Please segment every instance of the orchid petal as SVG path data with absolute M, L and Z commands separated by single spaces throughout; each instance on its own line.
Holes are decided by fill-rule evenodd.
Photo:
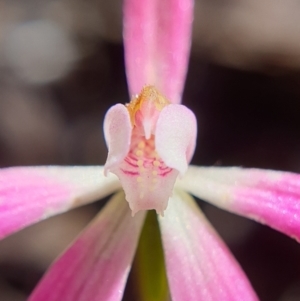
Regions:
M 156 150 L 166 165 L 177 170 L 182 174 L 186 172 L 189 162 L 193 155 L 196 143 L 197 131 L 197 122 L 194 113 L 186 107 L 182 105 L 171 104 L 165 107 L 161 112 L 158 119 L 156 128 L 155 137 Z
M 211 226 L 190 196 L 183 192 L 174 194 L 174 197 L 170 200 L 169 205 L 164 217 L 159 217 L 166 263 L 168 277 L 172 300 L 177 301 L 187 300 L 192 301 L 251 301 L 258 300 L 246 277 L 238 264 L 232 256 L 230 252 Z
M 219 207 L 224 209 L 255 220 L 261 223 L 265 224 L 294 238 L 299 241 L 300 239 L 300 175 L 287 172 L 281 172 L 268 170 L 233 168 L 206 168 L 190 167 L 184 178 L 180 181 L 178 181 L 178 185 L 200 198 L 214 204 Z
M 115 176 L 108 177 L 104 177 L 102 167 L 66 167 L 51 166 L 47 167 L 21 167 L 0 169 L 0 239 L 27 226 L 34 223 L 51 216 L 99 199 L 115 191 L 120 185 Z
M 125 0 L 124 11 L 124 30 L 125 56 L 127 75 L 130 93 L 133 95 L 138 94 L 144 85 L 153 85 L 159 90 L 173 103 L 180 103 L 186 75 L 191 41 L 191 31 L 193 16 L 193 0 L 168 0 L 164 1 L 158 0 Z
M 128 111 L 124 105 L 118 104 L 110 108 L 106 114 L 104 121 L 104 131 L 105 139 L 107 143 L 109 151 L 108 152 L 108 157 L 105 166 L 105 173 L 111 169 L 117 166 L 125 158 L 129 151 L 130 147 L 131 136 L 132 128 L 130 118 Z
M 99 300 L 112 301 L 117 301 L 122 299 L 125 284 L 130 269 L 143 221 L 145 216 L 144 212 L 139 213 L 133 219 L 122 192 L 113 197 L 92 223 L 88 227 L 79 237 L 75 242 L 52 266 L 35 290 L 28 301 L 95 301 Z

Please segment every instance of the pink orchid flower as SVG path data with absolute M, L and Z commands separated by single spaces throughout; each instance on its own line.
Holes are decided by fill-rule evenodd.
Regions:
M 124 36 L 127 74 L 130 94 L 136 95 L 128 105 L 117 104 L 108 111 L 104 124 L 104 129 L 109 151 L 106 167 L 20 167 L 1 169 L 0 174 L 0 234 L 2 238 L 38 221 L 82 205 L 92 202 L 119 190 L 95 219 L 62 256 L 52 265 L 31 296 L 29 301 L 90 301 L 97 300 L 114 301 L 121 300 L 145 216 L 145 210 L 154 209 L 158 212 L 170 292 L 173 301 L 209 301 L 251 301 L 258 299 L 242 270 L 225 245 L 210 225 L 188 192 L 221 208 L 266 224 L 296 239 L 300 240 L 300 175 L 290 173 L 253 169 L 231 168 L 204 168 L 188 165 L 194 151 L 196 135 L 196 119 L 190 110 L 179 104 L 184 83 L 190 46 L 193 5 L 193 0 L 125 0 L 124 11 Z

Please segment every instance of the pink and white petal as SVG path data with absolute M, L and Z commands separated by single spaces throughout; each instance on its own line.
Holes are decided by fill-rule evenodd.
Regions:
M 189 0 L 125 0 L 124 9 L 124 27 L 123 32 L 125 48 L 125 58 L 129 90 L 132 95 L 138 94 L 145 85 L 153 85 L 173 103 L 180 103 L 186 75 L 190 49 L 191 39 L 191 33 L 193 17 L 193 10 L 194 0 Z
M 133 218 L 127 203 L 124 198 L 124 194 L 120 192 L 112 198 L 96 218 L 63 255 L 52 265 L 30 297 L 28 301 L 96 301 L 100 300 L 111 301 L 116 301 L 121 300 L 128 275 L 136 248 L 138 239 L 145 215 L 145 212 L 141 212 Z
M 195 149 L 197 134 L 197 121 L 193 112 L 185 106 L 176 104 L 170 104 L 162 110 L 158 118 L 155 133 L 155 143 L 157 152 L 164 162 L 166 166 L 176 169 L 183 175 L 186 171 Z
M 119 165 L 123 160 L 129 152 L 131 139 L 132 127 L 129 113 L 125 106 L 121 104 L 116 104 L 108 110 L 105 116 L 104 123 L 104 134 L 105 138 L 108 148 L 108 155 L 107 160 L 105 166 L 105 174 L 111 169 Z
M 233 257 L 230 252 L 206 219 L 192 198 L 182 191 L 174 193 L 170 201 L 164 217 L 159 217 L 168 278 L 172 301 L 180 301 L 184 300 L 195 301 L 253 301 L 258 299 L 249 282 L 239 265 Z
M 190 167 L 184 178 L 180 181 L 177 184 L 196 196 L 226 210 L 245 216 L 267 225 L 292 237 L 299 241 L 300 239 L 300 175 L 298 174 L 268 170 L 236 168 L 208 168 Z
M 120 187 L 119 182 L 115 176 L 104 177 L 103 172 L 103 167 L 94 166 L 88 167 L 74 167 L 51 166 L 47 167 L 16 167 L 0 169 L 0 239 L 27 226 L 41 220 L 76 207 L 92 202 L 112 193 Z

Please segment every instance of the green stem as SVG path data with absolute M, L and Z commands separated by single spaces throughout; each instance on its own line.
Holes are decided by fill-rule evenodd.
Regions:
M 169 293 L 167 280 L 165 266 L 164 257 L 159 227 L 156 214 L 153 210 L 148 212 L 141 235 L 133 267 L 134 276 L 137 286 L 138 300 L 143 301 L 164 301 L 169 300 Z

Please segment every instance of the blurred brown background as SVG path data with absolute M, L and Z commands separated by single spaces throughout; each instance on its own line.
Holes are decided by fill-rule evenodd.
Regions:
M 106 157 L 106 149 L 102 132 L 102 123 L 105 112 L 112 104 L 129 102 L 124 67 L 122 37 L 122 1 L 112 0 L 0 0 L 0 166 L 64 164 L 69 165 L 104 164 Z M 300 2 L 296 0 L 273 1 L 269 0 L 196 0 L 192 53 L 183 102 L 195 111 L 198 119 L 199 132 L 197 149 L 193 160 L 194 164 L 209 165 L 257 167 L 300 172 L 300 17 Z M 243 267 L 262 301 L 300 301 L 300 245 L 291 239 L 266 227 L 222 211 L 200 202 L 202 208 L 225 240 Z M 0 242 L 0 301 L 20 301 L 26 298 L 47 267 L 98 211 L 100 205 L 96 203 L 50 219 L 28 228 Z M 133 300 L 130 291 L 135 289 L 133 282 L 124 299 Z

